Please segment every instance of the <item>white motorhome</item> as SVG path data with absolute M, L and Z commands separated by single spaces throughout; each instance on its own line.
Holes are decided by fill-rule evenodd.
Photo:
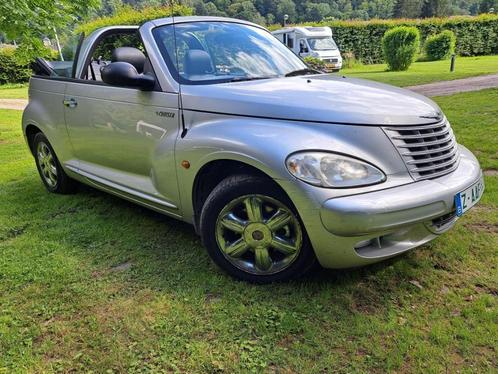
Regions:
M 318 58 L 326 63 L 328 68 L 334 71 L 340 70 L 342 66 L 342 58 L 339 50 L 332 36 L 332 30 L 328 27 L 287 27 L 271 33 L 296 54 L 303 58 L 309 56 Z

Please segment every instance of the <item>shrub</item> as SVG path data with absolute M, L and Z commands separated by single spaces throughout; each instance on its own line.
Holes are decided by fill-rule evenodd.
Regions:
M 418 29 L 414 27 L 400 26 L 386 31 L 382 40 L 382 47 L 385 59 L 387 63 L 389 70 L 396 71 L 403 71 L 408 69 L 412 62 L 413 62 L 420 47 L 420 37 Z
M 310 56 L 308 56 L 303 59 L 303 60 L 309 67 L 316 70 L 323 71 L 326 69 L 326 65 L 324 61 L 323 61 L 318 58 Z
M 360 21 L 355 20 L 349 21 L 327 21 L 320 23 L 308 23 L 304 25 L 328 26 L 332 27 L 334 38 L 342 53 L 352 52 L 356 58 L 365 64 L 379 63 L 383 62 L 383 54 L 381 44 L 381 40 L 386 30 L 399 26 L 412 26 L 417 27 L 420 33 L 422 43 L 426 40 L 428 36 L 438 33 L 444 30 L 452 30 L 456 36 L 456 43 L 455 52 L 462 56 L 472 56 L 498 54 L 498 15 L 487 14 L 476 16 L 460 16 L 440 18 L 414 19 L 400 19 Z M 272 29 L 280 28 L 282 26 L 274 25 Z
M 16 48 L 12 46 L 5 46 L 0 49 L 0 84 L 15 83 L 20 83 L 27 82 L 31 75 L 31 70 L 27 64 L 20 63 L 16 55 Z
M 433 35 L 428 37 L 425 44 L 425 50 L 428 60 L 433 61 L 437 60 L 441 60 L 449 58 L 452 53 L 454 53 L 456 43 L 456 39 L 455 34 L 449 30 L 445 30 L 439 34 Z

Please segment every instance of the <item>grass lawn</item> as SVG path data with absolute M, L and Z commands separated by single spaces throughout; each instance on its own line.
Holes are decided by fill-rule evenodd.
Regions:
M 487 172 L 486 192 L 480 205 L 459 221 L 454 229 L 430 244 L 390 261 L 363 269 L 344 271 L 319 270 L 303 280 L 268 286 L 256 286 L 234 281 L 222 273 L 212 264 L 191 227 L 85 186 L 76 196 L 49 195 L 43 188 L 21 135 L 20 126 L 21 112 L 0 110 L 0 372 L 157 372 L 161 370 L 180 372 L 271 372 L 286 373 L 349 372 L 494 372 L 498 364 L 498 162 L 498 89 L 445 97 L 437 100 L 451 121 L 460 142 L 475 152 Z
M 407 86 L 423 84 L 438 81 L 456 79 L 488 74 L 498 73 L 498 55 L 493 56 L 465 57 L 456 57 L 455 72 L 450 72 L 450 60 L 430 62 L 417 62 L 412 64 L 408 71 L 404 72 L 388 72 L 386 64 L 366 65 L 359 66 L 351 69 L 344 69 L 339 73 L 347 76 L 374 80 L 398 86 Z
M 28 85 L 26 84 L 9 84 L 7 85 L 0 85 L 0 99 L 27 99 L 28 97 Z

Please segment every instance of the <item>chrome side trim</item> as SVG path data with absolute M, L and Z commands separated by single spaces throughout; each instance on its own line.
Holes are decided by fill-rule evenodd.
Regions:
M 65 167 L 73 172 L 82 176 L 86 178 L 89 182 L 93 184 L 97 187 L 102 187 L 111 192 L 118 194 L 118 195 L 138 203 L 149 206 L 147 203 L 140 201 L 143 200 L 168 208 L 177 210 L 179 208 L 173 204 L 135 190 L 110 181 L 87 172 L 83 170 L 77 168 L 71 165 L 65 164 Z M 151 208 L 157 208 L 156 206 L 150 205 Z M 137 198 L 137 200 L 133 198 Z

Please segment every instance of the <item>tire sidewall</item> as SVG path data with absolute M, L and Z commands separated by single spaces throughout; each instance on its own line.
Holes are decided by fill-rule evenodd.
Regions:
M 35 160 L 36 166 L 43 184 L 49 192 L 61 194 L 70 194 L 76 191 L 77 185 L 75 181 L 68 176 L 66 174 L 62 167 L 52 146 L 45 135 L 40 132 L 34 136 L 32 144 L 32 149 Z M 38 151 L 37 153 L 38 144 L 43 142 L 49 149 L 54 159 L 55 166 L 57 171 L 57 181 L 55 186 L 50 186 L 46 181 L 41 169 L 40 162 L 38 158 Z
M 48 191 L 52 192 L 56 192 L 60 184 L 60 166 L 54 151 L 50 143 L 44 134 L 38 132 L 34 138 L 32 147 L 36 165 L 41 179 L 44 185 Z M 57 171 L 57 181 L 55 186 L 51 186 L 47 183 L 42 171 L 38 155 L 38 144 L 43 143 L 47 146 L 51 153 L 53 158 L 54 158 Z
M 200 222 L 200 230 L 203 243 L 214 262 L 231 275 L 236 278 L 255 283 L 268 283 L 287 280 L 298 277 L 307 271 L 315 262 L 315 256 L 304 225 L 295 207 L 287 196 L 274 181 L 259 177 L 249 176 L 233 176 L 225 179 L 214 189 L 208 197 L 202 210 Z M 219 214 L 227 204 L 240 196 L 257 194 L 267 196 L 279 201 L 287 207 L 296 217 L 301 227 L 303 239 L 299 255 L 289 267 L 275 274 L 259 275 L 248 273 L 234 266 L 224 255 L 218 245 L 216 238 L 216 225 Z

